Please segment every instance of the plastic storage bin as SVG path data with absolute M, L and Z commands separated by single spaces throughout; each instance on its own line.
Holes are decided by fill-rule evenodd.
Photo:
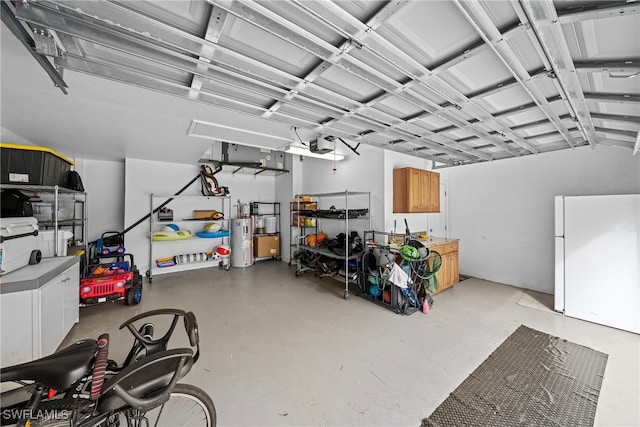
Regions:
M 31 204 L 33 212 L 33 216 L 39 221 L 51 221 L 53 218 L 53 203 L 47 202 L 37 202 L 33 201 Z
M 0 143 L 0 179 L 2 184 L 23 184 L 51 186 L 55 185 L 66 187 L 67 183 L 67 177 L 74 163 L 69 159 L 46 147 L 30 146 Z
M 44 198 L 39 201 L 32 201 L 31 203 L 34 217 L 35 217 L 40 221 L 50 221 L 54 220 L 54 201 Z M 74 218 L 74 209 L 73 200 L 66 200 L 62 198 L 59 198 L 58 203 L 58 221 L 68 220 Z
M 52 257 L 56 256 L 55 252 L 54 239 L 55 235 L 53 230 L 42 231 L 42 229 L 37 237 L 37 245 L 41 252 L 43 257 Z M 58 230 L 58 237 L 57 256 L 67 256 L 68 241 L 74 236 L 72 232 L 65 230 Z

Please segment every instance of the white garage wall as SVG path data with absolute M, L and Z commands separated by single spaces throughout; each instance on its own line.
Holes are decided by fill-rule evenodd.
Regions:
M 326 193 L 350 191 L 364 192 L 371 191 L 371 212 L 373 229 L 380 229 L 384 223 L 384 174 L 382 169 L 384 162 L 384 151 L 371 147 L 359 147 L 360 156 L 350 153 L 343 161 L 336 162 L 336 172 L 332 170 L 335 164 L 331 161 L 306 157 L 301 166 L 301 191 L 305 193 Z M 334 197 L 323 199 L 320 209 L 328 209 L 332 203 L 339 209 L 344 207 L 344 198 Z M 337 225 L 324 221 L 323 226 L 328 225 L 324 231 L 331 236 L 343 229 L 341 224 L 336 223 Z M 362 231 L 368 228 L 368 221 L 358 220 L 349 225 L 360 231 L 360 236 L 363 237 Z M 366 198 L 358 195 L 349 208 L 359 208 L 366 207 Z M 299 156 L 293 156 L 294 160 Z
M 124 162 L 118 162 L 83 159 L 75 159 L 75 169 L 80 175 L 87 194 L 86 198 L 88 225 L 87 234 L 89 242 L 97 239 L 104 231 L 119 231 L 123 229 L 124 211 L 124 194 L 125 190 L 124 173 Z
M 553 290 L 554 250 L 553 197 L 557 195 L 587 195 L 640 193 L 640 156 L 632 157 L 629 151 L 599 145 L 594 150 L 588 147 L 447 169 L 449 186 L 450 222 L 451 236 L 460 238 L 460 270 L 463 274 L 551 294 Z M 607 248 L 603 248 L 605 266 Z
M 38 145 L 40 144 L 35 144 L 5 128 L 0 127 L 0 141 L 4 143 L 16 144 L 21 145 Z

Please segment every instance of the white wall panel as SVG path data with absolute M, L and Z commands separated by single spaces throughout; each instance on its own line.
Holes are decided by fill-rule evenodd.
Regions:
M 498 161 L 448 169 L 450 209 L 450 236 L 460 238 L 460 272 L 464 274 L 551 294 L 554 292 L 554 195 L 587 195 L 640 193 L 640 156 L 630 157 L 627 151 L 599 145 L 594 149 L 586 147 L 503 161 Z M 608 248 L 602 248 L 604 255 Z
M 384 223 L 384 191 L 385 185 L 383 169 L 383 162 L 384 151 L 370 147 L 359 147 L 360 156 L 350 153 L 343 161 L 335 162 L 336 172 L 333 171 L 334 165 L 332 161 L 309 158 L 305 158 L 301 166 L 302 177 L 301 182 L 301 191 L 305 193 L 316 193 L 339 192 L 347 190 L 362 192 L 371 191 L 371 205 L 372 225 L 373 229 L 380 229 Z M 344 201 L 339 198 L 330 198 L 322 201 L 329 203 L 335 203 L 336 208 L 344 208 Z M 361 204 L 366 202 L 366 198 L 360 196 L 349 206 L 356 208 L 367 207 Z M 352 224 L 363 232 L 368 226 L 368 221 L 358 220 Z M 342 228 L 343 224 L 336 224 L 337 228 L 331 227 L 324 230 L 331 237 Z M 319 208 L 325 209 L 330 207 L 320 204 Z M 295 161 L 300 156 L 293 156 Z
M 80 175 L 87 194 L 86 198 L 88 223 L 87 238 L 89 242 L 97 239 L 104 231 L 118 231 L 123 230 L 125 185 L 124 178 L 124 162 L 105 161 L 85 159 L 75 159 L 75 169 Z

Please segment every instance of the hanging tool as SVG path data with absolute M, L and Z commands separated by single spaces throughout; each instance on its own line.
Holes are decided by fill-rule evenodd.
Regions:
M 408 244 L 411 239 L 411 234 L 406 218 L 404 219 L 405 225 L 405 245 Z

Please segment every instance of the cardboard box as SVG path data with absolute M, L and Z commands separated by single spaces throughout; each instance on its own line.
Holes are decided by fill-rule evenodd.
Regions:
M 280 243 L 278 235 L 273 236 L 258 236 L 254 237 L 254 253 L 255 257 L 275 257 L 280 255 Z
M 221 219 L 215 217 L 219 217 L 220 213 L 218 211 L 214 210 L 194 210 L 193 213 L 193 218 L 196 219 Z
M 43 258 L 56 256 L 56 249 L 54 240 L 55 234 L 55 230 L 40 230 L 36 240 L 38 248 L 41 252 Z M 73 236 L 72 232 L 65 230 L 58 230 L 57 252 L 57 256 L 67 256 L 68 246 L 68 242 Z
M 317 210 L 317 202 L 298 202 L 300 203 L 296 203 L 292 204 L 292 208 L 291 206 L 292 211 L 305 210 Z

